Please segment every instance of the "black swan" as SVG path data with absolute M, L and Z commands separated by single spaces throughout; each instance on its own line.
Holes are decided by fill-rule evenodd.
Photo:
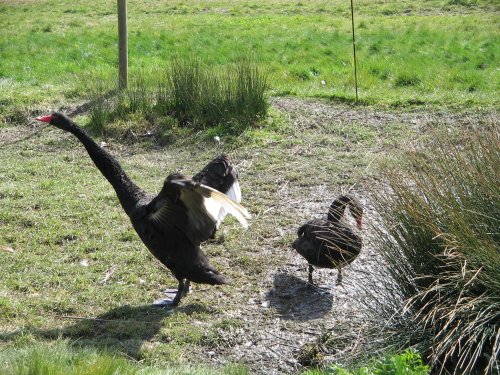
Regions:
M 338 268 L 338 274 L 337 282 L 339 285 L 342 281 L 341 267 L 351 263 L 359 254 L 362 246 L 362 240 L 360 236 L 354 233 L 352 229 L 340 220 L 344 213 L 346 206 L 348 206 L 352 215 L 355 218 L 358 229 L 361 229 L 362 221 L 363 209 L 359 201 L 355 198 L 349 195 L 341 195 L 331 205 L 326 219 L 314 219 L 301 226 L 298 230 L 298 238 L 293 242 L 292 247 L 309 262 L 308 279 L 309 283 L 313 284 L 312 275 L 315 266 L 321 268 Z
M 169 175 L 165 181 L 163 187 L 157 196 L 153 196 L 140 189 L 125 173 L 115 158 L 91 139 L 87 133 L 62 113 L 52 113 L 51 115 L 38 117 L 38 121 L 46 122 L 76 136 L 86 149 L 93 162 L 113 187 L 124 210 L 129 217 L 134 228 L 145 245 L 158 260 L 169 268 L 178 281 L 178 288 L 174 299 L 167 304 L 176 307 L 189 288 L 189 281 L 214 285 L 226 283 L 224 278 L 209 262 L 208 257 L 201 251 L 200 244 L 213 236 L 217 225 L 221 219 L 221 212 L 233 214 L 244 227 L 248 225 L 246 219 L 250 217 L 246 209 L 216 189 L 227 191 L 236 190 L 239 194 L 239 186 L 237 182 L 237 174 L 225 154 L 217 158 L 198 174 L 194 180 L 177 173 Z

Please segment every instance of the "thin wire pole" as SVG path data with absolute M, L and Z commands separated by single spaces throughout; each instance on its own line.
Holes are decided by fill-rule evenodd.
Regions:
M 354 68 L 355 88 L 356 99 L 356 103 L 358 100 L 358 92 L 357 71 L 357 64 L 356 53 L 355 38 L 354 17 L 354 13 L 353 0 L 351 0 L 351 11 L 352 31 L 352 42 L 353 48 Z

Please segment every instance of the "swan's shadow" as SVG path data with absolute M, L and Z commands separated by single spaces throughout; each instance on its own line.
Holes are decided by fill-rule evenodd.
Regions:
M 274 287 L 267 294 L 267 298 L 270 303 L 270 307 L 272 307 L 285 319 L 304 321 L 314 319 L 321 318 L 331 310 L 332 306 L 332 297 L 329 290 L 310 285 L 307 281 L 284 272 L 274 275 Z
M 120 306 L 94 318 L 88 318 L 66 317 L 75 321 L 73 323 L 61 328 L 43 330 L 35 328 L 27 328 L 6 334 L 0 333 L 0 342 L 12 341 L 28 332 L 34 336 L 46 340 L 69 339 L 75 347 L 91 347 L 101 350 L 124 353 L 133 358 L 139 359 L 142 345 L 146 341 L 150 340 L 157 335 L 164 326 L 163 320 L 169 316 L 181 312 L 189 315 L 196 312 L 208 312 L 204 306 L 195 304 L 179 307 L 174 310 L 151 305 L 135 306 Z

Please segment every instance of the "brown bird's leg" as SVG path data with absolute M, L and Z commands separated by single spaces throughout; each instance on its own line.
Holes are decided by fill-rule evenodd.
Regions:
M 191 280 L 187 279 L 186 280 L 183 287 L 182 294 L 183 297 L 187 295 L 189 293 L 190 285 L 190 281 Z
M 341 267 L 338 267 L 338 272 L 337 283 L 336 281 L 337 285 L 340 285 L 342 282 L 342 278 Z
M 309 284 L 313 284 L 312 274 L 314 270 L 313 266 L 310 264 L 309 263 L 308 274 L 308 280 Z

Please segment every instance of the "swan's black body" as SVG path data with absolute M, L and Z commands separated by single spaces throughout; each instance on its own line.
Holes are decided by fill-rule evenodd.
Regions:
M 327 219 L 315 219 L 308 222 L 301 226 L 298 230 L 298 237 L 292 244 L 293 248 L 309 262 L 309 283 L 312 283 L 312 278 L 313 266 L 321 268 L 338 268 L 338 277 L 337 282 L 341 283 L 342 278 L 341 273 L 341 268 L 350 263 L 359 255 L 362 245 L 362 239 L 350 228 L 340 220 L 345 210 L 345 206 L 349 206 L 351 212 L 355 218 L 359 228 L 361 226 L 362 214 L 363 210 L 358 200 L 353 197 L 348 196 L 341 196 L 334 201 L 330 207 Z
M 216 189 L 234 183 L 236 178 L 232 173 L 227 174 L 228 178 L 216 168 L 213 172 L 209 164 L 202 172 L 198 182 L 178 174 L 168 176 L 160 193 L 155 197 L 140 189 L 126 174 L 113 156 L 93 141 L 84 130 L 63 114 L 53 113 L 52 115 L 38 118 L 72 134 L 78 138 L 97 167 L 113 187 L 124 210 L 130 218 L 134 228 L 145 245 L 158 260 L 170 269 L 179 282 L 177 293 L 171 305 L 177 305 L 189 286 L 189 280 L 213 285 L 224 284 L 225 280 L 215 268 L 211 266 L 207 257 L 200 248 L 200 244 L 211 236 L 216 229 L 217 221 L 206 212 L 203 201 L 215 193 L 199 183 L 200 181 L 209 186 L 214 180 L 218 183 L 211 186 Z M 228 158 L 223 155 L 214 160 L 215 164 L 224 163 L 227 170 L 232 170 L 232 165 Z

